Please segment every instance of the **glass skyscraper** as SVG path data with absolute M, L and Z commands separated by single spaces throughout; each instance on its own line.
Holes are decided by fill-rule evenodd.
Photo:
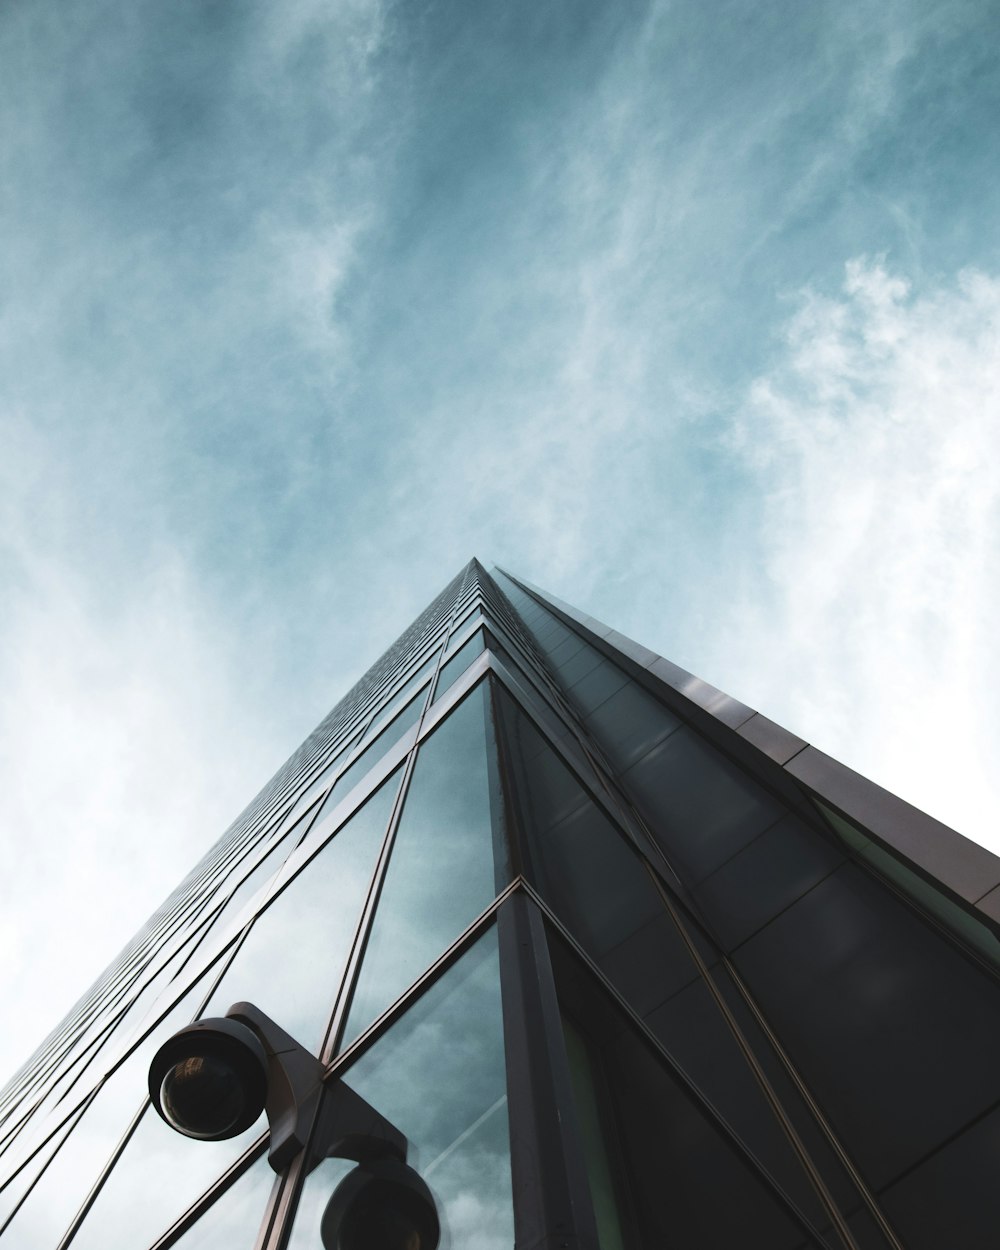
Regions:
M 344 698 L 182 883 L 6 1088 L 0 1101 L 0 1235 L 13 1250 L 312 1249 L 327 1198 L 353 1164 L 299 1154 L 280 1175 L 269 1167 L 264 1120 L 231 1141 L 195 1142 L 172 1132 L 150 1108 L 145 1081 L 152 1053 L 181 1026 L 251 1000 L 407 1135 L 411 1161 L 436 1196 L 444 1248 L 544 1250 L 987 1250 L 1000 1237 L 1000 861 L 644 647 L 509 575 L 471 562 Z

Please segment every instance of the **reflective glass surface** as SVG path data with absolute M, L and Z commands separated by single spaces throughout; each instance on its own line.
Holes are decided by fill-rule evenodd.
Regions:
M 583 1149 L 598 1235 L 600 1250 L 625 1250 L 615 1186 L 604 1130 L 601 1123 L 599 1078 L 587 1052 L 586 1044 L 568 1020 L 564 1018 L 563 1024 L 574 1102 L 581 1134 Z
M 192 1019 L 206 987 L 199 985 L 187 994 L 133 1053 L 105 1082 L 85 1110 L 74 1130 L 48 1167 L 15 1217 L 9 1232 L 9 1241 L 32 1250 L 49 1250 L 56 1245 L 99 1177 L 101 1172 L 142 1106 L 147 1094 L 147 1071 L 152 1056 L 165 1039 Z
M 28 1229 L 27 1237 L 32 1237 L 31 1228 L 38 1216 L 22 1216 L 42 1184 L 43 1174 L 64 1146 L 69 1134 L 73 1133 L 81 1115 L 81 1110 L 72 1113 L 64 1123 L 52 1122 L 31 1146 L 39 1148 L 33 1151 L 28 1150 L 14 1158 L 4 1158 L 4 1186 L 0 1193 L 0 1235 L 4 1234 L 11 1223 L 20 1222 Z M 44 1144 L 38 1145 L 44 1139 Z
M 382 843 L 398 782 L 396 775 L 387 781 L 258 917 L 203 1014 L 207 1016 L 222 1015 L 237 1001 L 251 1001 L 306 1047 L 316 1052 L 320 1045 Z
M 277 873 L 285 859 L 307 828 L 316 813 L 314 809 L 304 815 L 289 832 L 277 842 L 236 886 L 229 898 L 223 902 L 216 916 L 211 922 L 211 940 L 215 951 L 219 949 L 219 940 L 225 936 L 227 929 L 240 915 L 241 911 L 253 896 L 265 886 Z
M 928 913 L 938 918 L 949 929 L 996 967 L 1000 969 L 1000 939 L 983 923 L 957 904 L 941 889 L 931 884 L 880 846 L 853 824 L 821 802 L 814 800 L 816 805 L 838 836 L 847 846 Z
M 870 1184 L 879 1189 L 1000 1101 L 1000 999 L 994 979 L 858 866 L 848 863 L 821 882 L 734 952 L 734 962 Z
M 483 631 L 479 630 L 444 664 L 439 675 L 436 689 L 435 698 L 440 698 L 469 666 L 484 650 L 484 638 Z
M 214 1202 L 188 1231 L 175 1243 L 184 1250 L 250 1250 L 254 1247 L 269 1195 L 276 1179 L 265 1152 L 231 1187 Z M 314 1250 L 320 1250 L 318 1241 Z
M 306 1178 L 295 1213 L 295 1220 L 287 1250 L 318 1250 L 322 1245 L 320 1234 L 322 1217 L 331 1196 L 338 1185 L 357 1165 L 352 1161 L 338 1158 L 330 1158 L 322 1161 Z
M 908 1250 L 940 1250 L 944 1247 L 960 1247 L 964 1250 L 994 1250 L 1000 1218 L 1000 1191 L 997 1184 L 996 1162 L 1000 1155 L 1000 1109 L 995 1109 L 955 1139 L 946 1143 L 884 1193 L 882 1200 L 884 1208 Z
M 481 681 L 419 748 L 343 1039 L 350 1041 L 398 997 L 492 901 L 496 894 L 498 871 L 494 845 L 501 840 L 499 795 L 491 781 L 490 757 L 496 754 L 486 683 Z
M 147 1110 L 71 1244 L 78 1250 L 132 1250 L 150 1245 L 176 1221 L 259 1136 L 267 1123 L 263 1120 L 236 1138 L 220 1142 L 197 1141 L 184 1137 L 169 1128 L 151 1107 Z
M 379 734 L 393 718 L 410 700 L 419 687 L 428 680 L 436 665 L 439 651 L 435 649 L 433 653 L 423 662 L 409 680 L 404 683 L 394 694 L 384 707 L 375 716 L 362 741 L 366 744 Z
M 643 757 L 657 743 L 680 727 L 681 721 L 635 682 L 628 681 L 586 715 L 585 724 L 599 744 L 612 765 L 619 769 L 626 769 Z
M 340 777 L 331 790 L 321 812 L 321 816 L 333 810 L 336 806 L 389 750 L 418 722 L 423 706 L 426 693 L 422 691 L 406 705 L 391 722 L 386 723 L 379 737 L 369 744 Z
M 514 1242 L 503 1038 L 496 936 L 491 929 L 344 1073 L 344 1081 L 405 1133 L 409 1143 L 408 1161 L 432 1189 L 442 1226 L 441 1250 L 509 1250 Z M 318 1245 L 318 1219 L 344 1165 L 334 1164 L 317 1169 L 306 1182 L 290 1250 L 311 1250 Z
M 636 797 L 652 832 L 670 863 L 686 883 L 693 884 L 708 875 L 784 814 L 784 809 L 769 793 L 689 729 L 681 727 L 624 774 L 626 789 Z
M 766 830 L 699 884 L 693 892 L 701 912 L 725 948 L 730 950 L 749 937 L 842 864 L 844 858 L 827 839 L 795 817 L 789 814 Z
M 557 992 L 566 1015 L 587 1052 L 593 1098 L 588 1132 L 600 1131 L 607 1172 L 597 1185 L 606 1186 L 609 1172 L 620 1196 L 617 1203 L 625 1245 L 637 1247 L 668 1247 L 672 1250 L 793 1250 L 815 1243 L 733 1139 L 723 1132 L 587 972 L 558 940 L 552 946 Z M 607 1210 L 608 1196 L 599 1192 L 596 1200 Z M 595 1163 L 589 1167 L 594 1184 Z
M 641 1014 L 653 1008 L 696 976 L 696 968 L 673 927 L 649 875 L 625 839 L 514 702 L 504 692 L 500 696 L 507 758 L 510 762 L 518 822 L 526 837 L 526 857 L 532 882 L 556 915 Z

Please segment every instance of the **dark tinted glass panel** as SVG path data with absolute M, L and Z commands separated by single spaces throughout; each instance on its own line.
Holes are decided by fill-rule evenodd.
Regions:
M 995 980 L 857 866 L 848 863 L 820 883 L 737 950 L 733 958 L 770 1021 L 871 1184 L 878 1189 L 986 1111 L 1000 1098 L 1000 996 Z
M 698 969 L 639 857 L 539 736 L 522 712 L 506 701 L 503 706 L 503 724 L 516 726 L 510 737 L 518 811 L 528 838 L 532 880 L 552 910 L 638 1014 L 644 1016 L 684 1070 L 805 1208 L 817 1213 L 814 1195 L 720 1010 L 699 977 Z M 689 922 L 688 929 L 706 962 L 715 966 L 719 953 Z M 582 795 L 578 805 L 569 804 L 564 796 L 572 783 Z M 557 818 L 546 825 L 544 812 L 555 811 Z M 557 801 L 547 805 L 546 795 L 557 795 Z
M 703 881 L 694 891 L 694 897 L 712 930 L 726 948 L 730 949 L 746 939 L 844 862 L 844 857 L 821 835 L 790 814 L 778 821 Z
M 785 813 L 781 805 L 720 753 L 686 728 L 677 730 L 624 774 L 626 788 L 634 794 L 653 834 L 667 858 L 685 882 L 691 885 L 707 876 Z
M 554 643 L 547 648 L 546 656 L 549 662 L 554 668 L 564 665 L 572 658 L 584 650 L 586 645 L 583 639 L 569 631 L 553 632 Z
M 688 1078 L 715 1108 L 761 1164 L 818 1228 L 823 1228 L 828 1220 L 815 1192 L 782 1129 L 734 1035 L 704 980 L 699 977 L 650 1013 L 645 1022 Z M 710 972 L 716 978 L 721 972 L 716 964 Z
M 519 825 L 525 834 L 529 876 L 549 906 L 640 1013 L 650 1010 L 696 976 L 696 969 L 667 914 L 646 869 L 618 831 L 521 710 L 505 693 L 500 696 L 507 757 L 511 764 Z
M 563 1023 L 574 1103 L 578 1119 L 600 1250 L 625 1250 L 619 1206 L 619 1198 L 611 1164 L 606 1133 L 601 1116 L 601 1082 L 588 1053 L 586 1044 L 568 1020 L 564 1018 Z
M 628 678 L 611 660 L 601 659 L 593 669 L 568 690 L 569 697 L 581 714 L 585 714 L 602 705 L 617 691 L 625 685 Z
M 224 1014 L 234 1002 L 251 1001 L 306 1047 L 315 1050 L 320 1044 L 383 840 L 398 784 L 398 772 L 365 804 L 312 860 L 256 921 L 203 1014 L 207 1016 Z
M 851 850 L 926 911 L 937 919 L 996 967 L 1000 967 L 1000 941 L 990 929 L 962 908 L 937 887 L 931 884 L 873 841 L 866 833 L 822 803 L 815 801 L 816 805 L 835 832 Z
M 994 1250 L 1000 1225 L 1000 1187 L 997 1183 L 996 1161 L 1000 1156 L 1000 1109 L 973 1123 L 881 1196 L 884 1210 L 908 1250 L 940 1250 L 947 1246 L 960 1247 L 964 1250 Z
M 585 723 L 611 763 L 620 770 L 626 769 L 636 762 L 661 740 L 681 726 L 680 720 L 634 682 L 629 681 L 586 716 Z
M 574 647 L 572 653 L 560 663 L 552 662 L 561 685 L 566 688 L 572 688 L 586 676 L 591 673 L 601 664 L 602 658 L 600 652 L 585 644 L 578 648 Z
M 509 1250 L 514 1242 L 506 1096 L 506 1080 L 496 938 L 492 929 L 411 1007 L 344 1075 L 344 1080 L 406 1135 L 410 1149 L 407 1161 L 419 1171 L 434 1194 L 442 1224 L 442 1247 Z M 318 1245 L 319 1219 L 334 1185 L 347 1169 L 336 1160 L 317 1169 L 306 1181 L 289 1250 L 311 1250 Z
M 495 749 L 487 683 L 480 683 L 420 746 L 350 1012 L 345 1038 L 349 1041 L 397 998 L 491 902 L 504 878 L 500 799 L 492 777 Z
M 669 1247 L 673 1250 L 730 1250 L 735 1246 L 757 1250 L 793 1250 L 811 1242 L 806 1228 L 796 1220 L 748 1158 L 687 1091 L 658 1054 L 627 1021 L 594 980 L 558 942 L 553 943 L 553 961 L 558 994 L 571 1025 L 586 1045 L 600 1105 L 605 1151 L 622 1197 L 620 1208 L 624 1243 L 631 1247 Z

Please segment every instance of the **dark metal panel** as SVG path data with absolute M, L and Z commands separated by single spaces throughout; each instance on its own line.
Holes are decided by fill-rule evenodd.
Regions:
M 645 668 L 649 666 L 659 658 L 655 652 L 616 630 L 611 630 L 605 637 L 606 642 Z
M 812 747 L 807 747 L 787 764 L 786 771 L 830 805 L 865 828 L 895 851 L 899 852 L 920 871 L 939 881 L 967 902 L 974 903 L 1000 883 L 1000 859 L 943 824 Z
M 763 752 L 778 764 L 783 765 L 807 746 L 807 742 L 764 716 L 758 713 L 737 728 L 740 736 Z
M 995 922 L 1000 922 L 1000 886 L 997 886 L 977 901 L 976 908 Z

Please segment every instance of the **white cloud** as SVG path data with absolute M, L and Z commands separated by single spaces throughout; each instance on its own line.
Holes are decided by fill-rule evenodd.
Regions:
M 3 700 L 0 709 L 0 829 L 5 855 L 0 993 L 7 1007 L 0 1071 L 10 1071 L 29 1054 L 46 1028 L 53 1026 L 247 802 L 279 760 L 284 746 L 243 672 L 239 651 L 212 626 L 210 610 L 190 586 L 184 567 L 167 559 L 122 593 L 115 607 L 95 603 L 74 571 L 35 552 L 22 595 L 10 595 L 4 629 Z
M 962 272 L 954 283 L 918 291 L 878 258 L 849 261 L 842 293 L 834 299 L 807 292 L 786 328 L 777 362 L 755 381 L 736 423 L 733 444 L 752 467 L 763 499 L 761 577 L 767 583 L 746 588 L 745 630 L 724 644 L 739 649 L 747 679 L 739 693 L 837 757 L 970 835 L 1000 851 L 995 815 L 1000 794 L 995 766 L 1000 730 L 996 709 L 995 621 L 1000 613 L 996 544 L 1000 523 L 1000 470 L 995 453 L 1000 412 L 1000 281 L 977 271 Z

